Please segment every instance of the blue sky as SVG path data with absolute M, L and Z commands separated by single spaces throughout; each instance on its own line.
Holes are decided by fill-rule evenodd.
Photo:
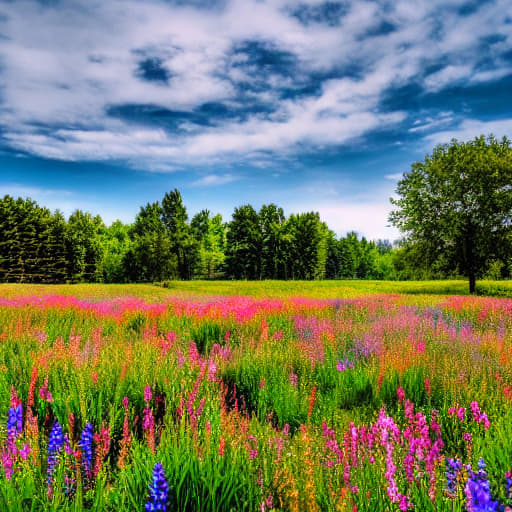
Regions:
M 180 189 L 191 216 L 204 207 L 229 219 L 234 207 L 249 203 L 256 207 L 273 201 L 290 213 L 315 210 L 340 235 L 352 229 L 371 238 L 398 238 L 397 231 L 387 226 L 388 203 L 399 177 L 438 143 L 471 139 L 481 134 L 512 137 L 512 2 L 508 0 L 380 0 L 376 1 L 266 0 L 0 0 L 0 195 L 31 197 L 41 204 L 70 214 L 76 207 L 101 215 L 108 224 L 117 218 L 131 223 L 142 204 L 161 199 L 167 190 Z

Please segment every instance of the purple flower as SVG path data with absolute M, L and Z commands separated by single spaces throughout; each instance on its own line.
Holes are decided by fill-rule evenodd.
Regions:
M 20 403 L 15 407 L 11 407 L 8 412 L 7 431 L 11 433 L 16 437 L 21 433 L 22 429 L 22 417 L 23 413 L 22 404 Z
M 349 361 L 350 360 L 346 359 L 343 361 L 338 361 L 337 365 L 336 367 L 339 372 L 344 371 L 345 371 L 350 368 L 354 368 L 354 363 Z
M 152 481 L 149 487 L 150 497 L 145 506 L 145 510 L 148 512 L 160 511 L 167 512 L 168 490 L 168 484 L 166 480 L 164 471 L 161 463 L 156 463 L 153 470 Z
M 465 490 L 466 498 L 466 507 L 473 512 L 498 512 L 500 509 L 499 503 L 492 500 L 487 474 L 484 469 L 485 465 L 484 461 L 481 457 L 478 464 L 479 468 L 478 472 L 473 472 L 471 466 L 468 465 L 466 468 L 468 472 L 468 479 Z
M 86 472 L 90 472 L 92 468 L 93 446 L 92 444 L 93 440 L 94 431 L 93 427 L 91 423 L 86 423 L 80 438 L 79 445 L 82 451 L 83 455 L 83 464 Z
M 54 423 L 50 434 L 48 446 L 47 472 L 48 478 L 48 484 L 51 485 L 53 472 L 56 465 L 58 461 L 58 455 L 63 445 L 64 441 L 63 435 L 62 428 L 57 419 Z
M 64 442 L 62 428 L 58 421 L 56 420 L 53 426 L 50 434 L 49 441 L 48 450 L 49 454 L 55 454 L 59 452 L 62 447 Z
M 447 467 L 446 471 L 447 485 L 448 491 L 455 496 L 457 479 L 459 474 L 462 469 L 462 462 L 458 459 L 454 459 L 448 458 L 446 459 Z

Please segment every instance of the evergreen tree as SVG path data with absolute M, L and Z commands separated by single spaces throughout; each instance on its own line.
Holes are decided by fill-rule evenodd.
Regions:
M 92 217 L 90 213 L 85 213 L 80 210 L 75 210 L 68 220 L 67 240 L 68 258 L 68 273 L 72 282 L 96 282 L 101 281 L 101 236 L 105 229 L 103 222 L 99 216 Z
M 283 227 L 286 220 L 284 214 L 283 209 L 278 207 L 274 204 L 262 205 L 259 215 L 261 238 L 261 279 L 277 279 L 282 277 L 284 264 L 284 244 L 282 239 L 284 232 Z
M 228 277 L 236 279 L 261 279 L 261 233 L 259 224 L 260 220 L 258 214 L 251 205 L 245 205 L 235 209 L 233 216 L 233 220 L 229 223 L 226 240 L 226 272 Z
M 177 277 L 177 261 L 176 256 L 172 251 L 172 244 L 167 230 L 163 222 L 163 210 L 158 202 L 141 207 L 131 230 L 132 246 L 123 256 L 123 265 L 126 273 L 131 281 L 143 282 L 162 281 L 168 279 L 173 279 Z
M 288 219 L 288 232 L 292 238 L 289 257 L 289 266 L 292 279 L 321 279 L 325 274 L 325 264 L 327 257 L 327 229 L 324 223 L 321 223 L 318 212 L 308 212 L 310 213 L 292 214 Z
M 192 230 L 188 223 L 188 215 L 180 193 L 176 188 L 174 190 L 165 194 L 162 203 L 162 220 L 171 242 L 171 251 L 175 254 L 177 261 L 178 274 L 181 279 L 193 279 L 194 271 L 198 257 L 199 245 L 193 235 Z

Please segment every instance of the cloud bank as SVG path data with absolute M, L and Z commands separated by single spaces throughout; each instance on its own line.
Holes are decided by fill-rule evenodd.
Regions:
M 398 101 L 404 88 L 416 87 L 418 102 L 453 86 L 467 87 L 512 76 L 512 8 L 509 0 L 497 0 L 478 3 L 459 0 L 419 2 L 359 1 L 232 0 L 203 2 L 94 0 L 52 1 L 18 0 L 0 5 L 0 139 L 2 146 L 21 153 L 61 160 L 122 161 L 134 167 L 160 171 L 174 171 L 184 166 L 240 162 L 258 163 L 262 155 L 295 156 L 350 144 L 384 130 L 407 130 L 429 141 L 474 129 L 500 128 L 510 135 L 510 119 L 499 123 L 468 121 L 462 113 L 432 111 Z

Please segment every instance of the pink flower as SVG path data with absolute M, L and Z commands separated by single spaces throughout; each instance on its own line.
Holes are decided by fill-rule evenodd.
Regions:
M 216 382 L 217 365 L 216 364 L 214 361 L 210 361 L 208 364 L 208 380 L 211 382 Z
M 25 443 L 23 447 L 18 451 L 19 454 L 23 460 L 27 460 L 28 457 L 32 450 L 31 449 L 28 443 Z
M 399 507 L 400 511 L 404 512 L 408 510 L 409 506 L 409 504 L 408 500 L 406 496 L 402 495 L 400 500 Z
M 145 386 L 144 395 L 144 399 L 147 403 L 148 402 L 152 399 L 152 395 L 151 388 L 148 384 L 147 386 Z
M 191 366 L 198 365 L 199 365 L 200 359 L 200 355 L 194 342 L 190 342 L 188 355 Z
M 43 384 L 40 388 L 39 391 L 39 395 L 41 399 L 45 400 L 51 404 L 54 400 L 52 395 L 48 388 L 48 376 L 46 376 Z
M 399 386 L 396 391 L 399 403 L 401 403 L 404 401 L 405 397 L 405 390 L 402 388 L 404 387 Z
M 488 430 L 490 427 L 490 422 L 486 413 L 483 413 L 480 418 L 480 422 L 484 421 L 484 426 L 485 430 Z

